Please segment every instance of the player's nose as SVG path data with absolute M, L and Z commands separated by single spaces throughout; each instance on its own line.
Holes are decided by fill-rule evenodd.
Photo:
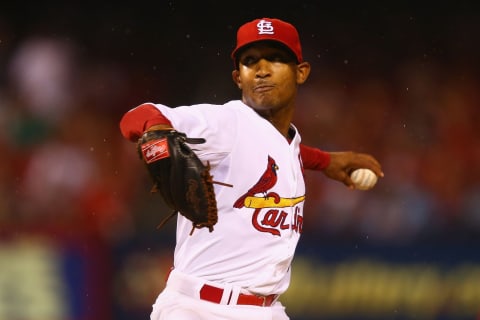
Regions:
M 270 63 L 268 60 L 262 58 L 257 62 L 255 66 L 256 70 L 256 76 L 259 77 L 263 77 L 267 76 L 271 74 Z

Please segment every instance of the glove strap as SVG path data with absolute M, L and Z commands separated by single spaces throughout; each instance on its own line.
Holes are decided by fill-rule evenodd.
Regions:
M 203 138 L 192 138 L 186 137 L 185 140 L 186 143 L 193 144 L 201 144 L 206 142 L 207 141 Z

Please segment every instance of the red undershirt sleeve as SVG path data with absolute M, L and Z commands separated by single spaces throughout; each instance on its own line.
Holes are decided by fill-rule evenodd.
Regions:
M 304 168 L 307 169 L 320 171 L 324 169 L 329 165 L 330 161 L 330 157 L 329 153 L 316 148 L 311 147 L 300 144 L 300 152 Z
M 149 103 L 145 103 L 125 113 L 120 122 L 120 129 L 123 136 L 130 141 L 135 142 L 139 139 L 146 129 L 154 125 L 164 124 L 171 125 L 171 123 L 153 104 Z

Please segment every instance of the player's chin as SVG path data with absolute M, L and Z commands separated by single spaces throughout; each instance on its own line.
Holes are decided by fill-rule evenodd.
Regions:
M 252 105 L 251 105 L 255 110 L 260 111 L 267 111 L 273 109 L 275 109 L 276 103 L 276 99 L 273 98 L 271 94 L 259 93 L 261 94 L 256 94 L 252 100 Z

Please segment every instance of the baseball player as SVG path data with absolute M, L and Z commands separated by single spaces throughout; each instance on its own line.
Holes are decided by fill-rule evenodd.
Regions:
M 195 152 L 203 162 L 210 164 L 212 176 L 233 186 L 214 185 L 218 208 L 218 222 L 212 232 L 205 228 L 191 233 L 191 222 L 180 214 L 177 218 L 177 233 L 173 267 L 167 278 L 166 286 L 153 305 L 151 320 L 182 320 L 259 319 L 280 320 L 289 319 L 278 297 L 289 287 L 292 260 L 304 223 L 303 211 L 305 196 L 304 168 L 322 171 L 329 177 L 342 182 L 347 186 L 354 188 L 348 172 L 356 168 L 369 168 L 379 176 L 383 176 L 380 165 L 371 155 L 352 152 L 326 152 L 302 145 L 299 131 L 291 122 L 297 106 L 295 100 L 298 86 L 307 81 L 311 65 L 303 60 L 300 40 L 296 27 L 279 19 L 263 18 L 247 22 L 237 30 L 237 44 L 231 55 L 235 66 L 232 73 L 233 81 L 241 91 L 241 100 L 231 100 L 222 105 L 201 104 L 171 108 L 161 104 L 145 103 L 127 112 L 119 124 L 124 137 L 134 142 L 147 130 L 173 128 L 191 137 L 203 137 L 207 142 L 195 146 Z

